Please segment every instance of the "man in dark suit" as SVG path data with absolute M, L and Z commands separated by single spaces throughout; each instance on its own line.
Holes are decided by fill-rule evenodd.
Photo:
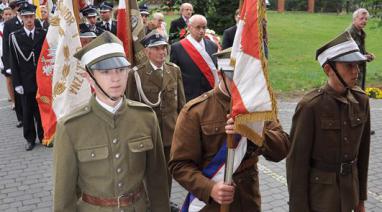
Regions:
M 239 20 L 240 15 L 240 11 L 238 8 L 235 13 L 235 17 L 236 24 L 233 26 L 225 30 L 224 30 L 223 34 L 223 38 L 222 47 L 224 49 L 228 49 L 226 48 L 232 47 L 236 32 L 237 28 L 237 24 Z
M 43 29 L 35 27 L 35 14 L 36 6 L 35 6 L 26 2 L 20 6 L 20 14 L 24 23 L 24 27 L 10 34 L 9 38 L 10 40 L 10 67 L 12 71 L 13 83 L 16 92 L 21 95 L 21 100 L 23 112 L 23 131 L 24 137 L 27 141 L 26 150 L 28 151 L 33 149 L 35 145 L 36 135 L 35 121 L 37 126 L 37 136 L 41 142 L 43 138 L 43 128 L 42 128 L 40 115 L 36 99 L 37 86 L 36 79 L 36 70 L 39 57 L 46 33 Z
M 189 3 L 183 3 L 180 8 L 181 17 L 172 21 L 171 24 L 169 32 L 169 43 L 171 44 L 184 38 L 186 34 L 184 33 L 187 27 L 188 22 L 192 15 L 193 11 L 193 6 Z
M 100 28 L 101 28 L 106 31 L 112 32 L 115 36 L 117 33 L 117 22 L 113 20 L 112 21 L 112 16 L 113 4 L 110 3 L 105 1 L 106 2 L 102 2 L 99 7 L 100 9 L 100 13 L 102 21 L 99 22 L 95 25 Z
M 204 38 L 207 25 L 207 21 L 205 17 L 201 15 L 195 15 L 190 18 L 189 29 L 190 35 L 180 41 L 173 44 L 171 48 L 170 61 L 178 65 L 182 73 L 184 87 L 186 99 L 188 101 L 212 89 L 217 84 L 218 80 L 216 65 L 216 57 L 211 55 L 217 52 L 218 48 L 216 44 L 209 40 Z
M 12 4 L 12 8 L 14 5 L 14 10 L 18 11 L 16 16 L 12 18 L 4 23 L 3 36 L 3 53 L 2 60 L 4 65 L 4 69 L 5 71 L 8 75 L 12 75 L 12 68 L 11 70 L 9 59 L 10 61 L 9 46 L 9 35 L 13 32 L 22 28 L 23 26 L 23 22 L 19 12 L 19 10 L 22 4 L 26 2 L 25 0 L 17 0 L 13 3 Z M 18 122 L 16 126 L 19 127 L 17 128 L 22 127 L 23 123 L 22 122 L 23 118 L 22 111 L 21 97 L 20 96 L 17 92 L 14 93 L 15 97 L 15 110 Z M 35 26 L 37 27 L 41 27 L 39 20 L 35 20 Z
M 97 17 L 98 14 L 96 9 L 93 5 L 89 5 L 80 10 L 81 14 L 86 17 L 87 21 L 87 23 L 81 23 L 79 26 L 81 32 L 87 31 L 91 31 L 95 33 L 98 36 L 104 32 L 104 30 L 96 25 Z

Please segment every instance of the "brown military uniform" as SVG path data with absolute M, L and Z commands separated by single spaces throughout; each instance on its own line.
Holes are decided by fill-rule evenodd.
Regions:
M 294 115 L 290 136 L 292 145 L 290 153 L 287 159 L 287 178 L 290 197 L 290 211 L 297 212 L 350 212 L 362 200 L 367 200 L 367 178 L 370 141 L 370 124 L 369 99 L 359 87 L 352 88 L 345 96 L 338 95 L 328 84 L 322 88 L 313 91 L 308 94 L 299 102 Z
M 93 96 L 89 103 L 75 112 L 61 120 L 57 126 L 54 149 L 54 187 L 53 208 L 54 212 L 72 212 L 77 211 L 88 212 L 147 211 L 150 206 L 151 211 L 169 211 L 169 197 L 162 194 L 168 192 L 167 184 L 159 183 L 167 180 L 166 167 L 161 139 L 156 117 L 151 108 L 140 103 L 124 99 L 121 106 L 115 114 L 110 113 L 101 106 Z M 132 196 L 129 206 L 114 207 L 98 206 L 84 201 L 84 194 L 103 199 L 115 199 L 123 194 Z
M 158 101 L 158 95 L 160 91 L 162 91 L 161 98 L 161 102 L 159 106 L 153 108 L 157 116 L 161 132 L 166 162 L 169 162 L 169 157 L 173 134 L 177 118 L 180 111 L 186 102 L 181 74 L 179 67 L 172 63 L 164 63 L 163 68 L 163 76 L 159 77 L 155 75 L 155 71 L 149 61 L 139 66 L 137 71 L 140 77 L 143 91 L 150 102 L 154 103 Z M 129 75 L 128 80 L 128 84 L 127 95 L 129 99 L 143 102 L 138 92 L 133 70 Z M 171 190 L 171 176 L 169 179 L 169 186 Z
M 175 179 L 187 190 L 193 194 L 200 200 L 207 204 L 202 211 L 219 211 L 220 205 L 210 198 L 210 193 L 215 182 L 204 176 L 201 171 L 212 159 L 221 147 L 226 139 L 225 127 L 226 123 L 226 114 L 228 114 L 230 105 L 230 98 L 221 92 L 219 88 L 216 88 L 187 103 L 179 115 L 173 138 L 173 144 L 171 150 L 171 158 L 169 164 L 170 171 Z M 264 131 L 265 139 L 265 144 L 261 149 L 249 141 L 248 144 L 248 150 L 241 164 L 233 177 L 236 187 L 234 201 L 231 205 L 231 211 L 261 211 L 260 198 L 257 164 L 258 155 L 262 154 L 267 159 L 273 161 L 279 161 L 286 157 L 289 147 L 289 142 L 287 134 L 283 132 L 279 122 L 268 122 Z

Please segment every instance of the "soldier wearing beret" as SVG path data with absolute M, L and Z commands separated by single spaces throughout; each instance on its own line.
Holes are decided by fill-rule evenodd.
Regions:
M 168 44 L 160 33 L 153 31 L 153 32 L 145 36 L 141 42 L 145 48 L 145 52 L 148 58 L 147 62 L 138 66 L 129 74 L 128 87 L 128 98 L 142 102 L 152 107 L 156 113 L 160 126 L 166 161 L 168 163 L 174 129 L 178 115 L 186 101 L 184 92 L 182 79 L 180 69 L 174 64 L 165 61 L 168 53 Z M 171 191 L 171 176 L 168 177 L 168 184 Z
M 179 115 L 175 129 L 171 151 L 171 156 L 169 164 L 170 171 L 175 180 L 191 193 L 186 199 L 183 208 L 191 211 L 219 211 L 220 204 L 230 204 L 230 211 L 255 212 L 261 211 L 261 205 L 257 166 L 258 156 L 263 155 L 267 160 L 276 161 L 280 161 L 287 156 L 289 145 L 288 135 L 283 131 L 281 125 L 277 122 L 266 122 L 264 130 L 265 141 L 263 146 L 259 147 L 247 139 L 243 138 L 247 146 L 246 151 L 242 151 L 243 155 L 243 159 L 234 174 L 233 179 L 235 186 L 224 184 L 223 180 L 219 181 L 212 180 L 208 173 L 216 173 L 216 169 L 222 164 L 217 163 L 220 151 L 225 154 L 224 146 L 227 135 L 225 129 L 226 128 L 230 134 L 235 133 L 232 131 L 234 122 L 231 118 L 227 123 L 227 114 L 229 114 L 231 97 L 229 88 L 233 79 L 233 68 L 230 64 L 230 48 L 217 54 L 218 60 L 219 74 L 220 82 L 214 89 L 188 102 L 183 108 Z M 189 198 L 191 196 L 196 198 Z
M 101 21 L 96 24 L 96 26 L 103 29 L 104 30 L 111 32 L 115 35 L 117 34 L 117 22 L 113 20 L 112 19 L 113 4 L 105 1 L 101 3 L 99 7 L 100 11 Z
M 87 79 L 95 91 L 88 104 L 60 120 L 57 125 L 54 149 L 54 172 L 53 211 L 58 212 L 68 212 L 81 211 L 85 212 L 144 211 L 150 211 L 164 212 L 169 211 L 169 196 L 164 194 L 168 193 L 168 184 L 159 182 L 166 182 L 167 178 L 166 166 L 158 123 L 154 111 L 146 105 L 124 98 L 124 96 L 130 63 L 126 59 L 122 42 L 110 32 L 104 32 L 74 55 L 84 64 L 87 71 Z
M 79 26 L 81 32 L 87 31 L 91 31 L 95 33 L 98 36 L 104 32 L 104 29 L 103 29 L 96 25 L 98 13 L 97 14 L 97 10 L 93 5 L 89 5 L 83 8 L 82 8 L 80 12 L 82 13 L 82 15 L 86 17 L 87 23 L 81 23 Z
M 287 179 L 290 198 L 289 203 L 290 212 L 322 212 L 348 212 L 352 211 L 361 212 L 365 211 L 364 202 L 367 197 L 367 180 L 370 145 L 370 120 L 369 99 L 362 89 L 356 85 L 359 72 L 358 64 L 365 61 L 366 57 L 361 53 L 357 45 L 347 31 L 317 50 L 316 56 L 325 73 L 329 78 L 325 85 L 306 94 L 298 104 L 293 118 L 290 136 L 292 147 L 287 159 Z

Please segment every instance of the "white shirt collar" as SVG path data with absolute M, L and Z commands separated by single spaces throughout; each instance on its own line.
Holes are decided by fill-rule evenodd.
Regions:
M 26 33 L 28 37 L 31 32 L 33 37 L 34 37 L 35 27 L 31 30 L 28 30 L 28 29 L 24 27 L 25 33 L 26 31 Z
M 120 99 L 120 100 L 115 107 L 110 106 L 104 103 L 97 97 L 96 96 L 96 101 L 105 109 L 109 112 L 113 114 L 115 114 L 121 106 L 122 104 L 122 100 L 124 99 Z
M 183 20 L 187 23 L 187 20 L 190 20 L 188 19 L 184 16 L 182 16 Z
M 155 70 L 159 69 L 163 70 L 163 63 L 161 67 L 157 67 L 155 64 L 150 61 L 149 62 L 153 68 Z
M 106 27 L 106 23 L 110 23 L 109 24 L 110 29 L 112 25 L 112 19 L 109 19 L 109 21 L 103 21 L 103 23 Z
M 191 35 L 188 35 L 190 39 L 192 39 L 197 43 L 204 49 L 205 49 L 204 37 L 203 40 L 202 38 L 200 42 L 196 41 Z

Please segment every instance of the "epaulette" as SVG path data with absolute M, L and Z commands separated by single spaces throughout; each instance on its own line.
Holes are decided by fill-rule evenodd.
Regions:
M 141 107 L 146 108 L 150 110 L 151 110 L 153 109 L 149 106 L 140 102 L 135 101 L 128 99 L 127 99 L 126 103 L 128 106 L 135 107 Z
M 179 68 L 179 66 L 174 63 L 170 62 L 168 62 L 166 61 L 165 63 L 170 66 L 172 66 L 176 68 Z
M 358 86 L 355 86 L 350 89 L 352 90 L 366 95 L 365 91 L 363 90 L 362 89 L 362 88 Z
M 317 97 L 323 94 L 324 93 L 324 89 L 322 88 L 317 88 L 319 89 L 315 89 L 309 92 L 305 95 L 304 96 L 302 100 L 300 101 L 303 102 L 309 102 L 311 101 Z
M 91 111 L 91 109 L 88 103 L 84 105 L 75 110 L 62 118 L 62 123 L 65 124 L 69 122 L 70 121 L 87 114 Z
M 186 104 L 183 108 L 183 110 L 188 111 L 194 106 L 206 100 L 213 95 L 213 90 L 206 92 L 198 97 L 195 98 L 186 103 Z

